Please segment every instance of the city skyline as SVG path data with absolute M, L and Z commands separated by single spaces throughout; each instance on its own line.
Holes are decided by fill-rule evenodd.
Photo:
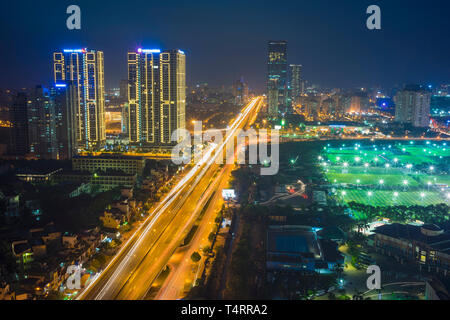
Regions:
M 165 48 L 182 48 L 189 57 L 186 68 L 191 71 L 186 83 L 208 82 L 214 85 L 229 85 L 243 74 L 251 88 L 259 92 L 265 92 L 265 71 L 259 67 L 266 60 L 265 47 L 268 39 L 283 39 L 289 42 L 289 55 L 288 64 L 303 64 L 303 78 L 326 87 L 391 87 L 408 83 L 443 83 L 450 67 L 445 55 L 450 46 L 442 37 L 442 30 L 448 29 L 450 23 L 441 13 L 450 5 L 442 1 L 441 5 L 422 7 L 419 1 L 399 1 L 394 4 L 381 0 L 383 26 L 381 30 L 371 31 L 365 27 L 367 1 L 356 5 L 348 3 L 333 4 L 329 1 L 301 4 L 288 1 L 281 6 L 274 6 L 266 4 L 244 3 L 245 7 L 256 14 L 246 18 L 242 14 L 233 10 L 233 3 L 223 4 L 198 2 L 189 7 L 181 3 L 174 4 L 185 13 L 182 17 L 169 10 L 169 5 L 138 2 L 139 13 L 113 0 L 108 7 L 98 4 L 79 1 L 82 12 L 82 26 L 80 31 L 65 29 L 65 3 L 45 7 L 33 2 L 11 4 L 12 8 L 23 13 L 16 28 L 10 30 L 8 22 L 15 17 L 6 15 L 1 19 L 5 26 L 0 32 L 6 46 L 12 50 L 3 50 L 0 68 L 10 74 L 9 79 L 1 79 L 0 87 L 21 88 L 50 83 L 52 75 L 44 68 L 51 60 L 51 52 L 62 47 L 92 47 L 105 52 L 105 88 L 118 87 L 121 79 L 126 79 L 126 51 L 140 47 Z M 162 10 L 167 13 L 163 18 L 147 19 L 154 10 Z M 101 11 L 105 17 L 101 26 L 96 27 L 96 16 Z M 225 17 L 233 17 L 235 23 L 224 28 Z M 271 28 L 260 30 L 266 19 L 272 19 Z M 46 15 L 51 17 L 44 22 L 35 20 Z M 208 73 L 209 69 L 215 69 L 220 76 Z M 33 52 L 33 56 L 23 59 L 26 52 Z M 259 12 L 265 12 L 264 18 L 256 18 Z M 144 26 L 138 20 L 149 21 Z M 418 45 L 425 50 L 414 50 Z M 139 28 L 139 32 L 131 32 L 135 28 Z M 169 20 L 171 28 L 165 27 Z M 39 36 L 30 36 L 35 31 Z M 417 20 L 421 23 L 410 23 Z M 425 19 L 432 15 L 433 19 Z M 117 19 L 123 23 L 117 24 Z
M 315 300 L 450 300 L 450 64 L 448 60 L 450 20 L 444 15 L 450 3 L 436 0 L 435 6 L 415 0 L 343 1 L 319 0 L 315 2 L 289 1 L 276 2 L 236 1 L 161 2 L 133 0 L 59 2 L 22 0 L 0 8 L 0 38 L 5 50 L 0 50 L 0 296 L 0 300 L 173 300 L 177 306 L 164 309 L 169 320 L 192 316 L 212 318 L 278 316 L 281 300 L 292 300 L 294 310 Z

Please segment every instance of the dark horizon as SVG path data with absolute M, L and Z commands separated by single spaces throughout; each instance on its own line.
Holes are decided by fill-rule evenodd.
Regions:
M 297 1 L 286 1 L 275 4 L 252 1 L 230 1 L 223 3 L 200 1 L 193 3 L 174 1 L 167 3 L 137 0 L 125 2 L 113 0 L 106 2 L 78 1 L 38 2 L 26 0 L 1 5 L 0 38 L 4 47 L 0 54 L 0 69 L 3 75 L 0 79 L 0 87 L 11 88 L 32 87 L 39 84 L 48 85 L 52 80 L 52 52 L 66 48 L 88 48 L 105 51 L 105 84 L 108 89 L 119 86 L 119 81 L 126 78 L 126 52 L 141 47 L 167 49 L 181 49 L 187 53 L 187 84 L 192 85 L 199 82 L 207 82 L 213 85 L 231 85 L 233 81 L 243 76 L 251 88 L 260 93 L 265 91 L 267 67 L 267 41 L 272 40 L 286 40 L 288 44 L 288 64 L 303 64 L 303 78 L 311 83 L 332 88 L 344 88 L 381 86 L 387 88 L 408 83 L 429 83 L 433 85 L 448 82 L 450 71 L 448 31 L 450 27 L 450 20 L 444 15 L 450 8 L 450 3 L 439 0 L 432 6 L 416 0 L 378 1 L 342 1 L 338 3 L 326 0 L 304 3 Z M 371 31 L 366 28 L 366 8 L 372 4 L 380 5 L 382 14 L 382 30 Z M 81 30 L 67 30 L 66 25 L 66 7 L 74 3 L 81 7 Z

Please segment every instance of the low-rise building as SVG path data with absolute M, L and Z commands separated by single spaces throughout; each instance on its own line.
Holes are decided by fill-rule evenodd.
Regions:
M 313 202 L 314 202 L 320 205 L 326 206 L 327 204 L 326 194 L 325 191 L 318 190 L 314 190 L 313 193 Z
M 52 176 L 58 172 L 62 171 L 62 168 L 54 169 L 50 169 L 44 170 L 46 169 L 37 170 L 28 168 L 19 169 L 15 176 L 20 180 L 33 183 L 40 183 L 50 181 Z
M 408 261 L 416 262 L 420 269 L 430 272 L 443 273 L 445 276 L 450 275 L 450 232 L 446 231 L 435 225 L 427 224 L 420 226 L 415 225 L 394 223 L 395 224 L 384 225 L 375 229 L 374 247 L 377 252 L 394 257 L 401 263 Z
M 120 210 L 116 208 L 112 208 L 112 209 L 105 211 L 101 217 L 100 218 L 104 227 L 106 228 L 113 229 L 119 229 L 120 225 L 122 225 L 125 221 L 126 223 L 126 217 Z
M 65 183 L 69 182 L 76 183 L 89 183 L 93 186 L 97 186 L 100 192 L 107 191 L 117 187 L 122 187 L 131 188 L 136 184 L 137 174 L 129 174 L 119 171 L 97 172 L 92 174 L 92 173 L 84 171 L 62 171 L 55 175 L 53 179 L 54 183 Z
M 9 284 L 4 283 L 0 285 L 0 300 L 15 300 L 15 293 L 11 288 Z
M 31 245 L 29 244 L 27 240 L 20 240 L 16 241 L 12 241 L 11 246 L 12 252 L 16 259 L 17 263 L 22 264 L 27 264 L 32 262 L 33 260 L 33 253 Z
M 62 237 L 62 243 L 63 247 L 73 249 L 77 246 L 79 239 L 78 241 L 78 236 L 73 234 L 65 233 Z
M 19 215 L 20 205 L 20 194 L 11 190 L 9 190 L 5 188 L 4 190 L 0 190 L 0 201 L 2 201 L 5 205 L 5 210 L 6 208 L 5 215 L 7 217 L 16 217 Z
M 320 240 L 316 232 L 321 229 L 308 226 L 289 225 L 281 226 L 270 226 L 267 235 L 267 270 L 274 270 L 297 271 L 306 272 L 327 273 L 334 272 L 338 266 L 344 264 L 344 258 L 337 249 L 337 244 L 329 240 Z
M 134 188 L 122 188 L 121 191 L 121 196 L 126 198 L 129 199 L 133 198 Z
M 135 174 L 140 175 L 145 167 L 146 161 L 144 157 L 136 156 L 116 155 L 104 154 L 99 155 L 90 155 L 84 156 L 82 155 L 74 156 L 72 160 L 72 169 L 75 171 L 87 171 L 92 173 L 99 171 L 105 171 L 112 170 L 121 171 L 125 173 L 135 175 Z
M 74 198 L 79 196 L 83 194 L 90 194 L 92 191 L 92 185 L 89 181 L 88 183 L 82 183 L 77 186 L 74 190 L 69 193 L 69 198 Z

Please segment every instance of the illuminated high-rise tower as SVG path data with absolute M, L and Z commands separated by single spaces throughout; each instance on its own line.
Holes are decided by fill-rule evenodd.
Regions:
M 84 49 L 66 49 L 61 52 L 56 52 L 53 54 L 54 62 L 54 79 L 56 84 L 65 84 L 69 83 L 75 87 L 76 93 L 75 113 L 76 117 L 76 136 L 78 147 L 84 149 L 94 149 L 102 147 L 105 143 L 106 139 L 105 128 L 105 117 L 104 110 L 105 106 L 104 95 L 104 65 L 103 52 Z
M 287 91 L 287 41 L 269 41 L 268 46 L 268 80 L 267 84 L 268 88 L 269 104 L 268 108 L 270 113 L 274 116 L 280 112 L 283 113 L 287 111 L 288 92 Z
M 176 137 L 176 141 L 171 141 L 172 133 L 179 129 L 185 129 L 185 105 L 186 101 L 185 68 L 185 53 L 180 50 L 172 50 L 162 52 L 158 49 L 138 49 L 137 52 L 128 52 L 128 133 L 131 144 L 142 147 L 171 147 L 179 141 L 181 137 Z
M 39 158 L 46 159 L 57 159 L 56 123 L 55 106 L 50 97 L 49 91 L 41 86 L 37 86 L 29 97 L 27 114 L 28 112 L 28 129 L 30 153 Z
M 422 89 L 418 86 L 407 85 L 403 90 L 398 92 L 394 97 L 395 105 L 395 121 L 397 122 L 411 124 L 415 127 L 428 127 L 430 123 L 430 109 L 431 93 Z
M 66 84 L 60 84 L 50 87 L 50 97 L 51 101 L 54 105 L 55 115 L 55 128 L 57 144 L 57 159 L 63 160 L 64 159 L 70 159 L 76 154 L 77 148 L 76 127 L 77 129 L 75 110 L 76 112 L 77 100 L 77 88 L 69 82 Z
M 290 98 L 294 104 L 296 100 L 301 94 L 301 71 L 302 65 L 290 64 L 289 67 L 289 84 L 290 94 Z

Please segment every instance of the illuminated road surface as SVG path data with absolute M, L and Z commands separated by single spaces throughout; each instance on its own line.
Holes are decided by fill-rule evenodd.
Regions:
M 243 128 L 255 111 L 260 106 L 261 98 L 254 98 L 233 121 L 223 142 L 218 145 L 213 145 L 205 151 L 204 155 L 163 199 L 132 237 L 127 241 L 102 273 L 81 292 L 77 299 L 143 299 L 152 283 L 165 265 L 176 248 L 189 230 L 205 200 L 204 192 L 212 181 L 213 176 L 221 167 L 215 163 L 216 158 L 223 153 L 213 151 L 223 151 L 228 141 L 234 139 L 239 128 Z
M 216 176 L 205 193 L 202 202 L 207 203 L 211 196 L 212 197 L 207 209 L 197 230 L 189 245 L 178 252 L 170 260 L 174 262 L 171 266 L 170 272 L 168 277 L 163 284 L 155 298 L 157 300 L 176 300 L 184 297 L 185 293 L 185 286 L 194 284 L 196 278 L 200 277 L 204 259 L 200 262 L 198 266 L 193 265 L 190 258 L 193 252 L 200 252 L 203 247 L 209 245 L 208 237 L 215 222 L 216 213 L 221 207 L 223 202 L 221 190 L 228 187 L 234 164 L 225 164 Z M 256 121 L 257 112 L 255 112 L 253 117 L 248 122 L 247 128 Z M 237 153 L 244 144 L 240 144 L 235 150 L 235 160 L 237 157 Z M 192 274 L 192 267 L 197 270 L 195 280 Z M 200 211 L 204 206 L 202 205 Z

